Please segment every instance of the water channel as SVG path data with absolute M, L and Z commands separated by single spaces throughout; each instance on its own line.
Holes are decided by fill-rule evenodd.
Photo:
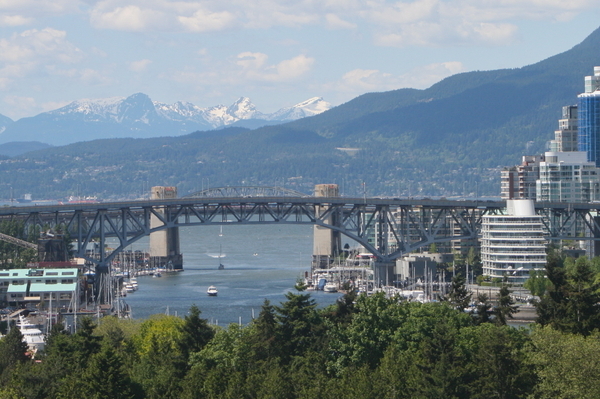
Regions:
M 161 278 L 142 276 L 138 278 L 139 289 L 123 299 L 131 306 L 133 318 L 146 318 L 155 313 L 167 313 L 182 316 L 186 314 L 193 303 L 200 308 L 203 317 L 213 324 L 224 326 L 230 323 L 248 324 L 253 314 L 257 316 L 265 299 L 278 306 L 285 298 L 285 294 L 293 289 L 295 282 L 304 276 L 304 271 L 309 271 L 312 254 L 312 226 L 302 225 L 237 225 L 188 227 L 180 228 L 180 244 L 184 259 L 184 271 L 175 273 L 163 273 Z M 335 302 L 340 295 L 318 291 L 310 293 L 321 307 Z M 132 245 L 131 250 L 148 251 L 148 237 Z M 206 292 L 210 284 L 218 288 L 218 297 L 209 297 Z M 220 251 L 223 256 L 220 261 L 225 265 L 225 270 L 218 270 Z

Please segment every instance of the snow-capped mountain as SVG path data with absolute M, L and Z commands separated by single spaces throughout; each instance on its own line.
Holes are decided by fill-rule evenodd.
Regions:
M 187 102 L 177 102 L 171 105 L 153 101 L 144 93 L 137 93 L 126 98 L 118 97 L 92 100 L 86 99 L 75 101 L 61 108 L 17 121 L 0 126 L 4 130 L 0 135 L 0 143 L 19 141 L 37 141 L 55 145 L 62 145 L 95 139 L 124 137 L 143 138 L 163 136 L 175 136 L 196 131 L 209 130 L 235 124 L 240 127 L 240 122 L 254 121 L 253 126 L 260 126 L 259 121 L 268 121 L 269 124 L 280 123 L 318 114 L 332 107 L 320 97 L 311 98 L 292 107 L 283 108 L 272 114 L 264 114 L 258 111 L 248 97 L 242 97 L 230 106 L 219 105 L 206 108 L 202 108 Z
M 268 116 L 268 120 L 290 121 L 316 115 L 326 111 L 332 108 L 331 103 L 324 101 L 322 97 L 314 97 L 290 107 L 283 108 Z

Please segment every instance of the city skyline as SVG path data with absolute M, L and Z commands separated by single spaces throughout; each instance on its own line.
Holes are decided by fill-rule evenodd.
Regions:
M 268 1 L 258 3 L 195 1 L 126 1 L 33 0 L 4 2 L 0 7 L 0 113 L 15 120 L 58 108 L 75 100 L 127 96 L 140 91 L 161 102 L 188 101 L 202 107 L 231 103 L 241 96 L 249 97 L 262 112 L 272 112 L 318 95 L 335 106 L 365 93 L 403 88 L 426 88 L 446 77 L 461 72 L 521 67 L 570 49 L 596 29 L 600 6 L 584 0 L 569 3 L 528 1 L 520 2 L 497 2 L 492 5 L 468 0 L 458 1 L 421 0 L 401 2 L 288 3 Z

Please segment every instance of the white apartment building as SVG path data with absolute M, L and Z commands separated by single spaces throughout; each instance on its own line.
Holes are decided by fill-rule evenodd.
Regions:
M 596 167 L 595 162 L 588 162 L 586 152 L 573 151 L 571 152 L 545 152 L 545 161 L 539 163 L 539 178 L 536 183 L 536 201 L 562 202 L 586 202 L 600 200 L 600 169 Z
M 483 265 L 483 274 L 492 278 L 508 279 L 508 283 L 521 284 L 529 277 L 530 270 L 544 270 L 546 262 L 546 244 L 541 217 L 535 214 L 534 204 L 532 200 L 507 200 L 507 215 L 484 215 L 482 221 L 481 244 L 481 258 Z

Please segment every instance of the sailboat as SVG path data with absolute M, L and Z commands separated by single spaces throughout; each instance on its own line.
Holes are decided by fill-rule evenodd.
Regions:
M 221 263 L 222 253 L 222 249 L 220 244 L 220 246 L 219 258 L 219 263 L 218 270 L 224 270 L 225 266 Z

